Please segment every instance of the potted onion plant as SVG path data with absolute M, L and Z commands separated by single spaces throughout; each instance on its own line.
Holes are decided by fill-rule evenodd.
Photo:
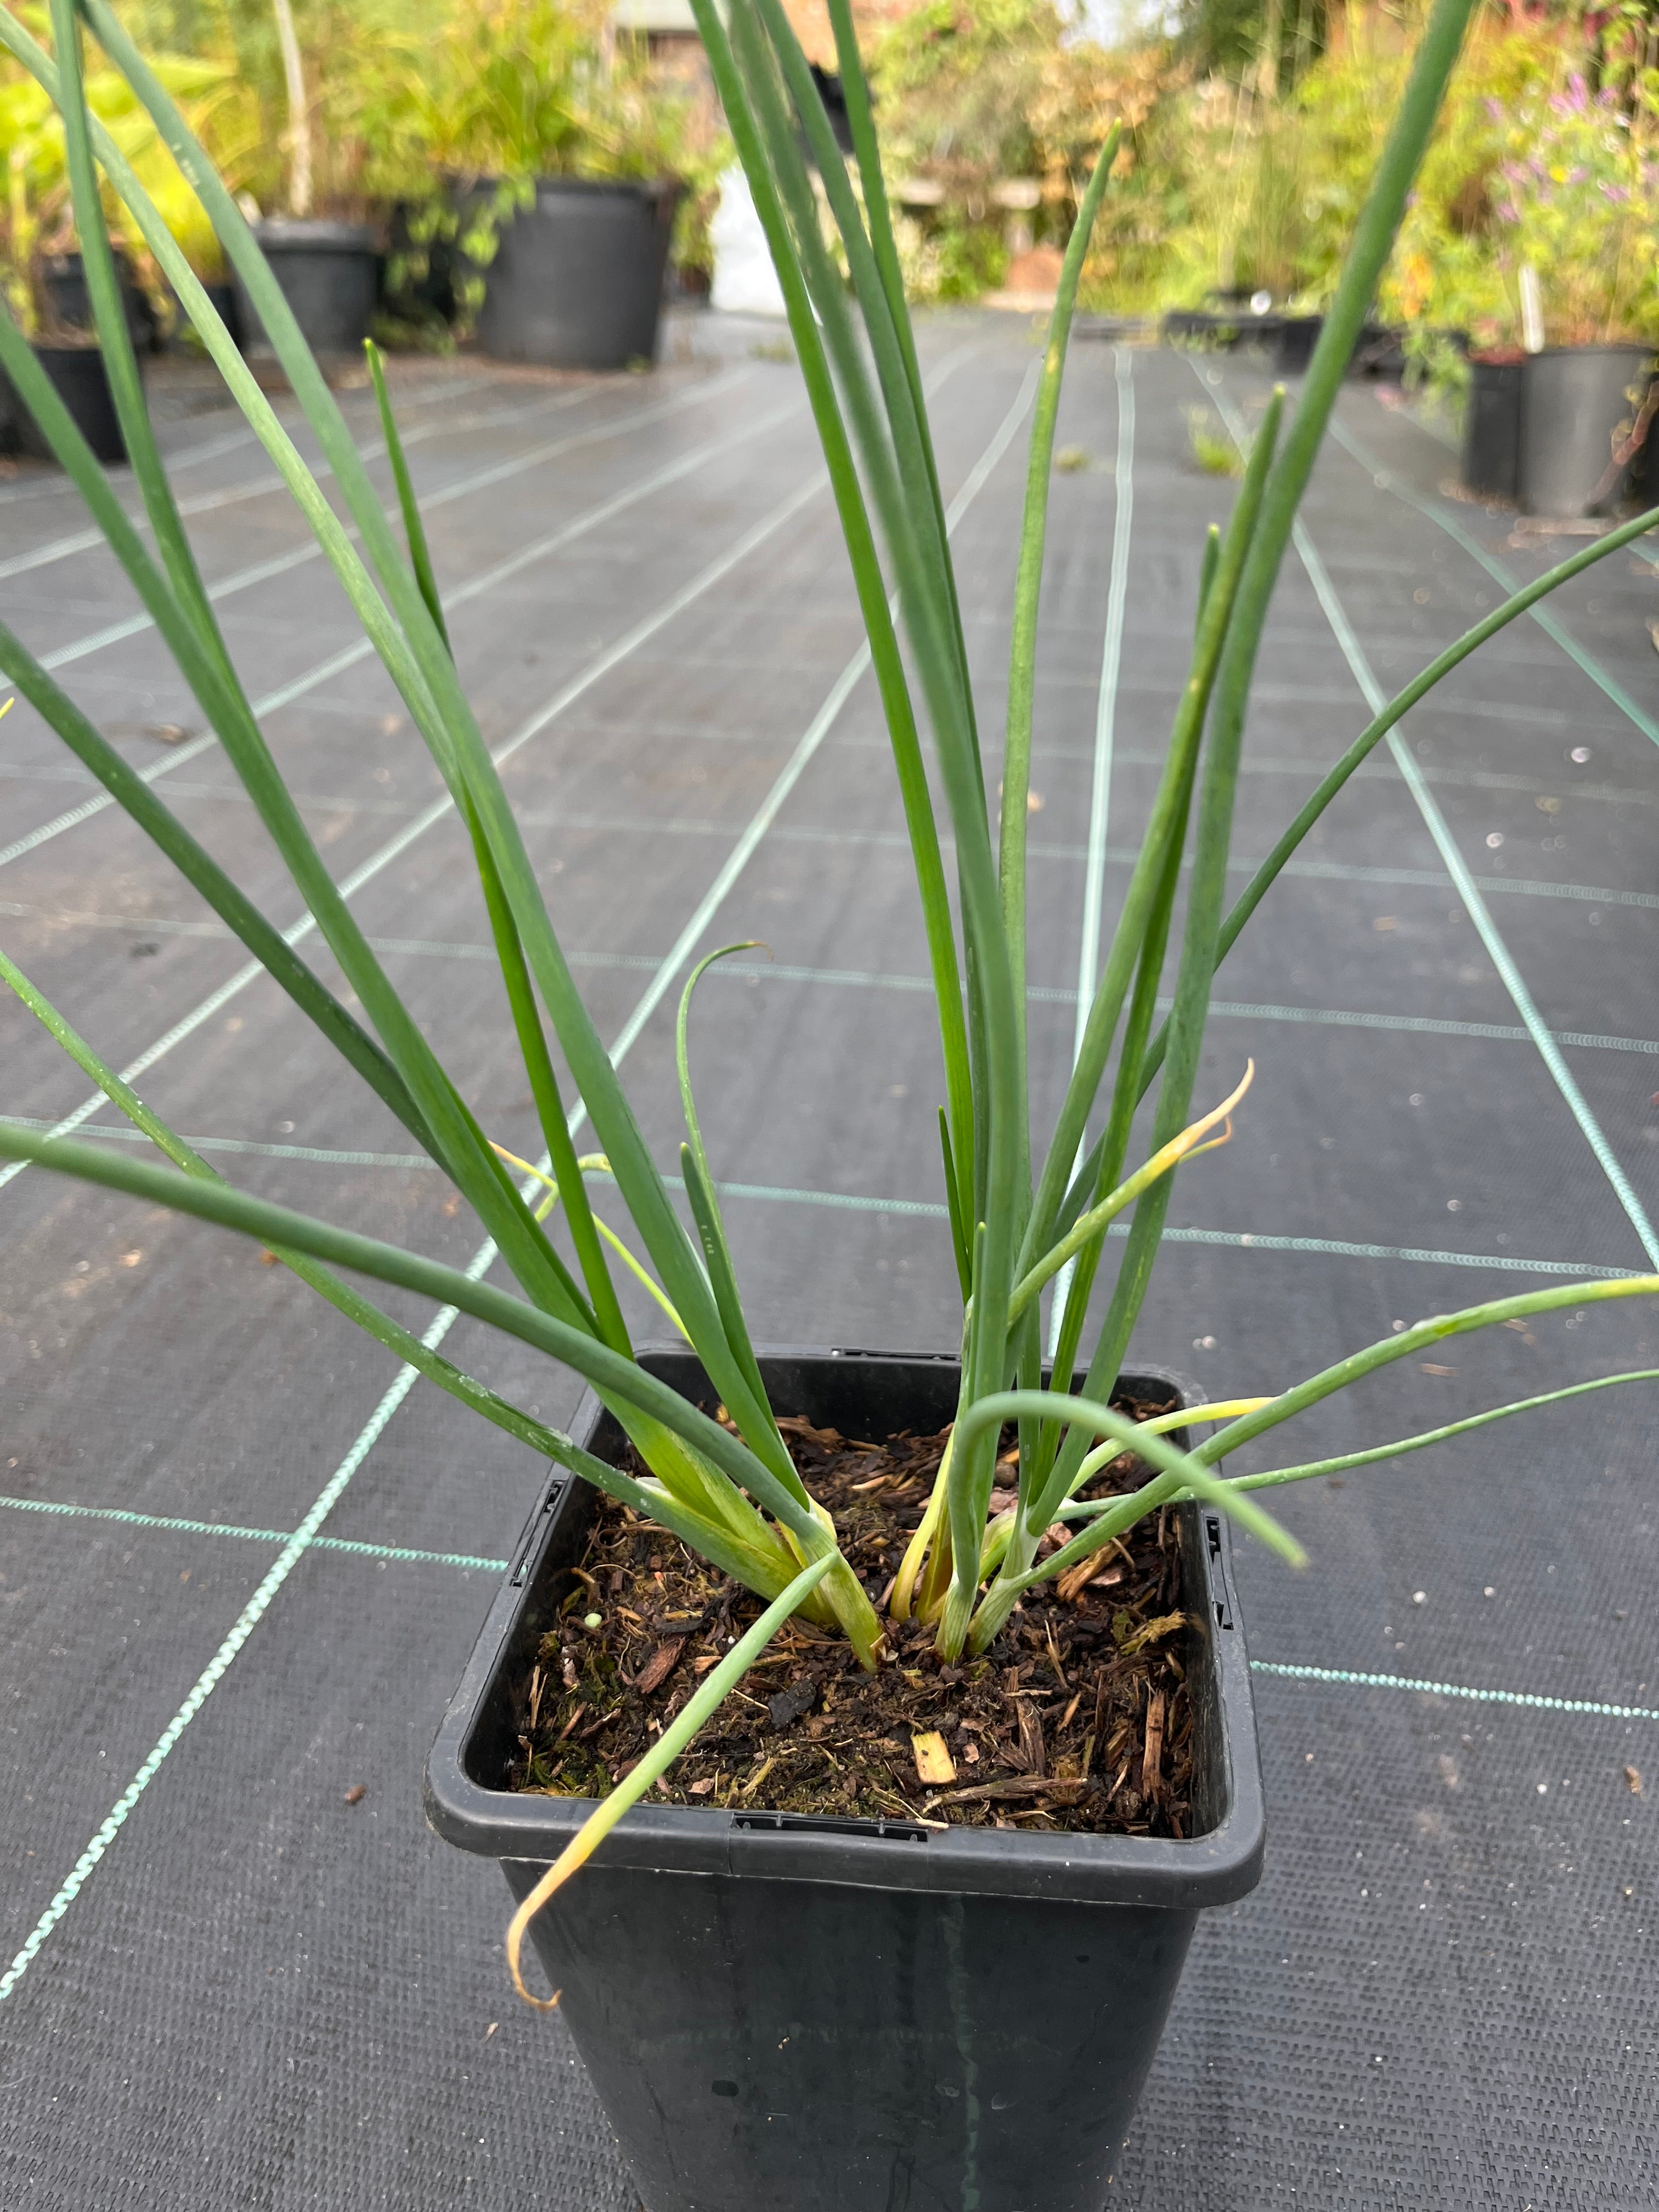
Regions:
M 404 516 L 398 538 L 255 239 L 107 0 L 51 0 L 52 54 L 0 13 L 0 40 L 61 106 L 91 290 L 155 552 L 152 555 L 9 319 L 0 350 L 226 749 L 350 991 L 338 997 L 3 625 L 0 670 L 165 853 L 445 1174 L 493 1241 L 511 1288 L 235 1188 L 147 1107 L 13 965 L 6 981 L 165 1158 L 160 1164 L 0 1122 L 0 1152 L 254 1237 L 380 1343 L 553 1469 L 428 1765 L 429 1816 L 451 1839 L 501 1859 L 519 1902 L 507 1948 L 519 1988 L 529 1933 L 654 2212 L 790 2205 L 794 2212 L 1079 2212 L 1098 2204 L 1200 1909 L 1248 1890 L 1261 1863 L 1261 1802 L 1228 1528 L 1302 1561 L 1261 1495 L 1334 1463 L 1224 1472 L 1236 1451 L 1357 1380 L 1461 1333 L 1562 1306 L 1659 1294 L 1659 1276 L 1570 1283 L 1427 1319 L 1272 1397 L 1184 1405 L 1166 1378 L 1124 1373 L 1180 1163 L 1223 1139 L 1249 1083 L 1200 1109 L 1194 1084 L 1214 974 L 1284 865 L 1375 745 L 1452 667 L 1559 584 L 1659 522 L 1655 513 L 1608 533 L 1491 612 L 1380 711 L 1316 787 L 1231 908 L 1224 899 L 1246 708 L 1261 629 L 1302 494 L 1461 40 L 1473 0 L 1436 0 L 1293 416 L 1267 409 L 1225 528 L 1208 539 L 1191 669 L 1065 1099 L 1052 1128 L 1032 1127 L 1024 1066 L 1025 835 L 1038 602 L 1056 410 L 1079 268 L 1116 145 L 1109 137 L 1079 204 L 1038 386 L 1014 593 L 1002 793 L 987 785 L 928 423 L 849 4 L 832 0 L 857 187 L 779 0 L 696 0 L 712 68 L 774 256 L 847 544 L 910 836 L 937 997 L 941 1170 L 963 1309 L 951 1355 L 764 1352 L 741 1298 L 691 1079 L 694 969 L 676 1031 L 686 1133 L 676 1187 L 651 1152 L 574 980 L 515 818 L 459 683 L 385 387 L 376 380 Z M 391 672 L 468 831 L 544 1155 L 504 1157 L 364 938 L 267 748 L 192 561 L 144 411 L 98 204 L 100 167 L 184 301 Z M 155 119 L 266 325 L 349 514 L 325 499 L 82 89 L 83 25 Z M 585 1378 L 592 1395 L 570 1434 L 555 1431 L 448 1360 L 375 1302 L 376 1285 L 441 1300 Z M 618 1260 L 672 1312 L 679 1349 L 641 1350 L 619 1293 Z M 849 283 L 824 243 L 807 153 L 822 179 Z M 1382 1442 L 1334 1464 L 1391 1459 L 1436 1434 Z M 1152 1093 L 1152 1153 L 1133 1157 L 1134 1109 Z M 1129 1231 L 1109 1271 L 1107 1230 L 1127 1213 Z M 939 808 L 956 848 L 951 896 Z

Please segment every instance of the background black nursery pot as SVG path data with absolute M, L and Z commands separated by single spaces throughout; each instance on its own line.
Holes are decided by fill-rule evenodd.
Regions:
M 563 177 L 537 179 L 527 202 L 501 223 L 495 256 L 483 273 L 484 296 L 476 327 L 483 352 L 501 359 L 562 368 L 611 370 L 654 360 L 679 186 L 671 180 L 592 179 Z

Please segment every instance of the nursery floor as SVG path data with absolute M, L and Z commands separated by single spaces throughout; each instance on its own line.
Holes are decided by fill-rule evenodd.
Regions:
M 540 1471 L 410 1379 L 250 1247 L 31 1172 L 6 1177 L 0 1502 L 6 1882 L 0 1929 L 0 2201 L 51 2212 L 632 2212 L 635 2198 L 558 2017 L 532 2015 L 505 1981 L 498 1874 L 438 1844 L 420 1810 L 422 1762 Z M 1654 2203 L 1659 2166 L 1659 1579 L 1654 1402 L 1638 1386 L 1279 1502 L 1314 1560 L 1294 1577 L 1240 1548 L 1271 1814 L 1268 1874 L 1255 1894 L 1203 1926 L 1109 2201 L 1141 2212 L 1623 2212 Z M 694 1047 L 702 1110 L 751 1307 L 773 1341 L 942 1347 L 953 1341 L 938 1167 L 936 1049 L 891 767 L 797 375 L 754 325 L 687 319 L 651 378 L 549 381 L 462 362 L 409 368 L 400 386 L 453 632 L 600 1021 L 665 1159 L 678 1137 L 671 1042 L 678 981 L 696 949 L 750 935 L 771 944 L 709 977 Z M 1381 751 L 1276 891 L 1225 969 L 1201 1086 L 1219 1096 L 1258 1066 L 1231 1148 L 1194 1164 L 1179 1184 L 1176 1228 L 1134 1363 L 1179 1370 L 1210 1395 L 1276 1389 L 1393 1323 L 1565 1276 L 1586 1283 L 1659 1262 L 1659 575 L 1622 554 L 1522 623 Z M 229 1175 L 465 1263 L 475 1253 L 389 1122 L 27 711 L 0 726 L 0 941 L 76 1024 Z M 1031 1043 L 1040 1125 L 1068 1065 L 1099 904 L 1110 915 L 1182 667 L 1204 526 L 1233 488 L 1197 471 L 1187 415 L 1214 402 L 1248 416 L 1264 388 L 1249 366 L 1079 343 L 1059 438 L 1090 465 L 1056 478 L 1036 738 Z M 203 563 L 270 738 L 331 863 L 495 1135 L 536 1145 L 494 1008 L 480 1009 L 483 924 L 453 817 L 340 597 L 236 417 L 178 409 L 166 422 Z M 1237 849 L 1263 853 L 1315 773 L 1445 640 L 1570 541 L 1511 540 L 1511 521 L 1443 491 L 1454 457 L 1430 431 L 1352 386 L 1286 561 L 1249 741 Z M 3 612 L 283 923 L 299 914 L 220 755 L 71 498 L 46 473 L 0 483 Z M 924 331 L 984 720 L 994 731 L 1035 349 L 1022 321 L 957 315 Z M 1410 1364 L 1302 1425 L 1306 1452 L 1339 1451 L 1587 1375 L 1659 1363 L 1650 1305 L 1565 1315 Z M 0 1107 L 109 1128 L 87 1086 L 15 1007 L 0 1010 Z M 562 1418 L 576 1395 L 527 1357 L 489 1371 Z

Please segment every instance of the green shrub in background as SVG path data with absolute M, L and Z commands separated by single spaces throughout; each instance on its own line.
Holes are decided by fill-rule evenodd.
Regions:
M 959 6 L 957 0 L 923 0 L 925 3 L 896 20 L 876 46 L 871 70 L 894 174 L 921 173 L 938 179 L 963 199 L 983 193 L 998 177 L 1031 175 L 1039 160 L 1031 122 L 1048 57 L 1060 50 L 1062 25 L 1050 0 L 973 0 L 972 6 Z
M 684 185 L 674 248 L 680 266 L 709 267 L 707 224 L 730 148 L 714 105 L 659 82 L 641 45 L 606 36 L 607 0 L 294 0 L 312 137 L 314 213 L 359 218 L 404 209 L 415 264 L 436 236 L 456 240 L 479 267 L 493 254 L 496 227 L 537 175 L 678 176 Z M 287 91 L 270 0 L 135 0 L 122 14 L 227 182 L 267 212 L 287 205 Z M 0 155 L 6 161 L 5 279 L 15 311 L 33 316 L 31 268 L 39 253 L 73 244 L 61 121 L 38 85 L 10 59 L 0 59 Z M 216 276 L 222 267 L 212 228 L 142 108 L 117 72 L 94 69 L 87 85 L 92 111 L 128 158 L 198 271 Z M 485 177 L 504 188 L 472 202 L 463 224 L 453 185 Z M 153 265 L 111 200 L 108 212 L 145 278 Z M 461 283 L 474 308 L 483 288 L 474 270 Z
M 1504 155 L 1489 184 L 1497 259 L 1507 295 L 1522 264 L 1540 270 L 1547 336 L 1553 343 L 1582 343 L 1659 336 L 1659 157 L 1650 117 L 1640 105 L 1629 112 L 1613 86 L 1592 96 L 1581 73 L 1573 70 L 1564 85 L 1548 93 L 1535 84 L 1507 112 L 1493 101 L 1493 123 L 1504 135 Z
M 1003 283 L 1008 260 L 1003 222 L 990 197 L 1000 179 L 1036 179 L 1043 192 L 1033 224 L 1037 239 L 1060 247 L 1067 241 L 1095 155 L 1114 126 L 1133 133 L 1172 83 L 1186 84 L 1188 67 L 1166 44 L 1142 42 L 1113 52 L 1075 33 L 1051 0 L 930 0 L 897 20 L 872 45 L 871 73 L 895 179 L 926 179 L 945 195 L 937 215 L 898 211 L 894 231 L 908 293 L 912 299 L 967 299 Z M 1126 138 L 1114 176 L 1111 207 L 1135 167 L 1131 140 Z
M 1461 328 L 1484 346 L 1514 343 L 1518 336 L 1517 272 L 1525 261 L 1538 268 L 1552 342 L 1659 334 L 1659 78 L 1632 40 L 1569 21 L 1534 21 L 1493 9 L 1474 27 L 1376 296 L 1379 315 L 1414 332 L 1420 358 L 1444 351 L 1432 333 Z M 1129 176 L 1104 211 L 1085 274 L 1085 299 L 1093 307 L 1134 313 L 1200 305 L 1217 293 L 1270 292 L 1275 305 L 1315 312 L 1328 303 L 1386 115 L 1399 94 L 1419 7 L 1398 15 L 1352 8 L 1333 27 L 1332 45 L 1280 95 L 1263 92 L 1260 69 L 1183 82 L 1178 48 L 1169 46 L 1148 112 L 1133 133 Z M 1602 89 L 1591 94 L 1584 72 L 1595 62 Z
M 42 257 L 75 246 L 63 123 L 54 105 L 34 80 L 8 60 L 0 59 L 0 159 L 5 179 L 3 228 L 0 228 L 0 279 L 12 312 L 32 333 L 40 320 L 39 268 Z M 198 272 L 216 276 L 222 266 L 217 243 L 208 219 L 159 137 L 152 121 L 118 73 L 108 69 L 91 71 L 87 82 L 88 106 L 140 179 Z M 225 60 L 172 54 L 156 61 L 157 76 L 227 167 L 258 139 L 258 115 Z M 118 203 L 106 193 L 116 241 L 127 252 L 140 276 L 154 289 L 154 267 L 134 229 L 119 221 Z

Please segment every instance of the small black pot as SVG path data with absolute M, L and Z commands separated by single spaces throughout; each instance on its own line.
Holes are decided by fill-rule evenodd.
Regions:
M 1249 1673 L 1222 1517 L 1190 1504 L 1180 1510 L 1194 1729 L 1194 1808 L 1203 1832 L 1189 1842 L 639 1804 L 532 1924 L 533 1942 L 650 2212 L 1097 2212 L 1155 2050 L 1200 1909 L 1243 1896 L 1260 1878 L 1265 1829 Z M 523 1723 L 520 1685 L 571 1582 L 593 1502 L 591 1489 L 556 1471 L 487 1621 L 427 1764 L 426 1814 L 439 1835 L 499 1862 L 520 1900 L 592 1808 L 585 1802 L 507 1792 L 499 1785 Z M 958 1366 L 950 1356 L 780 1352 L 760 1361 L 772 1402 L 853 1436 L 934 1431 L 955 1414 Z M 710 1396 L 694 1357 L 662 1352 L 641 1362 L 689 1397 Z M 574 1433 L 602 1457 L 618 1455 L 622 1433 L 590 1395 Z M 1170 1388 L 1165 1379 L 1125 1378 L 1132 1394 Z
M 307 343 L 319 355 L 343 354 L 359 350 L 368 334 L 378 292 L 378 252 L 376 234 L 368 226 L 324 220 L 272 219 L 255 225 L 255 236 Z M 236 286 L 242 342 L 250 343 L 264 326 L 239 279 Z
M 1285 316 L 1279 319 L 1274 371 L 1279 375 L 1297 376 L 1306 374 L 1323 327 L 1323 316 Z
M 1474 360 L 1470 362 L 1471 379 L 1463 425 L 1462 474 L 1464 488 L 1477 495 L 1512 503 L 1517 497 L 1524 362 Z
M 1601 346 L 1551 349 L 1528 357 L 1523 367 L 1517 502 L 1524 513 L 1573 518 L 1615 505 L 1626 489 L 1631 465 L 1614 467 L 1614 449 L 1622 431 L 1627 434 L 1654 368 L 1653 349 L 1638 343 Z
M 534 204 L 501 225 L 497 254 L 483 272 L 485 293 L 476 330 L 482 350 L 496 358 L 563 368 L 611 370 L 654 360 L 670 245 L 680 187 L 673 180 L 632 182 L 544 178 L 536 184 Z
M 1348 374 L 1384 383 L 1403 383 L 1407 365 L 1403 331 L 1386 325 L 1368 323 L 1363 326 L 1348 365 Z
M 103 354 L 96 345 L 76 347 L 35 343 L 33 350 L 99 462 L 107 465 L 124 463 L 128 457 L 109 386 Z M 7 450 L 45 460 L 56 460 L 52 447 L 9 378 L 0 369 L 0 441 Z
M 230 280 L 204 280 L 201 286 L 210 303 L 218 314 L 232 341 L 240 347 L 245 343 L 245 327 L 242 312 L 242 296 L 240 287 Z
M 1169 311 L 1163 318 L 1160 332 L 1164 343 L 1229 350 L 1249 349 L 1276 341 L 1284 318 L 1271 312 L 1257 316 L 1246 305 L 1235 313 L 1217 313 L 1203 310 Z
M 82 252 L 77 250 L 46 257 L 41 267 L 41 284 L 53 323 L 63 331 L 93 332 L 95 322 Z M 120 248 L 112 248 L 112 256 L 121 291 L 130 337 L 136 351 L 159 351 L 161 332 L 155 309 L 139 283 L 129 258 Z

